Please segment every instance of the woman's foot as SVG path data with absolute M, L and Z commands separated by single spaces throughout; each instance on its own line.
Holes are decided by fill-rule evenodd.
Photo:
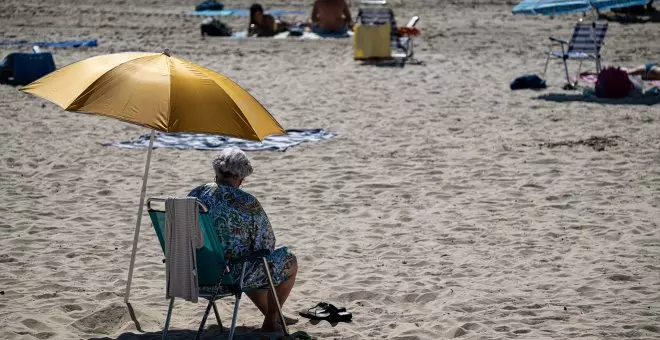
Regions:
M 262 326 L 262 330 L 266 332 L 281 331 L 282 329 L 281 321 L 279 313 L 275 313 L 275 315 L 270 315 L 264 319 Z M 291 325 L 296 324 L 299 320 L 296 318 L 289 317 L 285 315 L 284 318 L 286 325 Z
M 261 330 L 263 332 L 273 332 L 282 331 L 283 329 L 279 321 L 277 320 L 273 320 L 265 319 L 262 325 Z
M 298 323 L 299 319 L 286 316 L 285 314 L 284 316 L 284 320 L 285 318 L 286 325 L 293 325 L 297 323 Z

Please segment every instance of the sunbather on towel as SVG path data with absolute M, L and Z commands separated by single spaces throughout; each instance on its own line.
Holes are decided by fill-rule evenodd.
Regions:
M 660 80 L 660 65 L 653 63 L 647 63 L 647 64 L 639 66 L 635 68 L 629 69 L 622 68 L 622 70 L 626 71 L 629 75 L 636 76 L 638 75 L 642 77 L 643 80 Z
M 353 22 L 348 5 L 345 0 L 316 0 L 314 4 L 311 17 L 312 25 L 312 31 L 320 35 L 339 35 L 346 34 L 353 26 Z
M 196 197 L 208 208 L 220 239 L 226 243 L 230 258 L 237 258 L 245 256 L 252 252 L 264 249 L 272 251 L 268 259 L 272 266 L 273 279 L 279 301 L 283 305 L 294 285 L 298 267 L 296 257 L 285 247 L 275 249 L 275 236 L 266 214 L 259 202 L 255 197 L 239 188 L 246 177 L 252 173 L 253 169 L 247 155 L 239 148 L 227 148 L 212 162 L 215 172 L 215 182 L 200 186 L 191 191 L 188 196 Z M 257 289 L 246 293 L 264 315 L 262 331 L 276 331 L 281 329 L 277 306 L 269 289 Z M 267 274 L 262 261 L 247 264 L 244 280 L 244 287 L 261 288 L 268 288 Z M 242 266 L 235 266 L 231 274 L 236 281 L 240 278 Z
M 250 7 L 250 19 L 248 31 L 248 36 L 256 35 L 258 37 L 270 37 L 288 30 L 290 25 L 283 21 L 277 20 L 271 15 L 265 14 L 263 8 L 260 4 L 256 3 Z

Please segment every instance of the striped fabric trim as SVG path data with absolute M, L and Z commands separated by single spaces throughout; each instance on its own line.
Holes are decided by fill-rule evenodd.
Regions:
M 375 8 L 363 8 L 359 9 L 358 14 L 358 18 L 357 22 L 364 25 L 383 25 L 388 23 L 392 26 L 391 33 L 391 40 L 396 40 L 398 36 L 398 30 L 396 22 L 393 11 L 389 8 L 381 7 L 377 7 Z
M 571 39 L 571 44 L 568 50 L 569 54 L 578 52 L 596 54 L 600 51 L 608 28 L 608 23 L 596 23 L 594 29 L 591 23 L 578 23 L 575 27 L 573 35 Z
M 582 52 L 569 52 L 571 53 L 567 53 L 568 58 L 571 59 L 596 59 L 595 55 Z M 562 58 L 564 55 L 560 52 L 555 51 L 550 53 L 552 56 Z
M 359 22 L 366 25 L 380 25 L 388 23 L 391 23 L 392 25 L 396 25 L 393 13 L 391 9 L 387 8 L 363 8 L 359 10 L 358 15 Z

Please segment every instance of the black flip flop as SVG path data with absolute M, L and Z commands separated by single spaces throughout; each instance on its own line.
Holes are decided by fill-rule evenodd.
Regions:
M 337 307 L 333 305 L 323 302 L 321 302 L 313 307 L 305 311 L 300 311 L 299 314 L 300 316 L 314 320 L 327 320 L 331 322 L 349 322 L 352 318 L 352 314 L 346 311 L 345 307 Z
M 331 313 L 332 317 L 332 321 L 348 322 L 351 321 L 352 317 L 352 313 L 345 311 L 347 310 L 343 307 L 339 307 L 339 308 L 329 303 L 328 307 L 328 311 Z

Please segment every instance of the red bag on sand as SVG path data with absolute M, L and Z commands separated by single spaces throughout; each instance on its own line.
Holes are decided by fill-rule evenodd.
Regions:
M 595 88 L 596 95 L 600 97 L 609 98 L 622 98 L 628 96 L 635 87 L 626 72 L 618 68 L 612 67 L 608 67 L 603 69 L 598 76 Z

